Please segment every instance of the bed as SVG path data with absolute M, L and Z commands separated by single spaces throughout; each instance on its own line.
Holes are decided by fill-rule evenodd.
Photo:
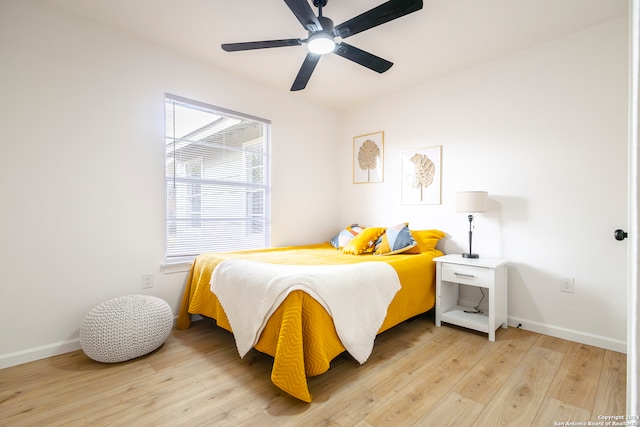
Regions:
M 394 294 L 376 333 L 382 332 L 404 321 L 433 308 L 435 303 L 435 263 L 432 259 L 443 254 L 435 248 L 437 241 L 445 234 L 436 230 L 412 231 L 418 241 L 411 250 L 386 256 L 379 256 L 365 250 L 348 253 L 346 245 L 338 250 L 331 243 L 253 250 L 201 254 L 194 260 L 187 281 L 177 323 L 177 329 L 187 329 L 191 323 L 191 315 L 196 314 L 215 319 L 217 325 L 229 331 L 234 332 L 228 317 L 217 295 L 213 292 L 211 283 L 217 267 L 233 260 L 241 260 L 249 265 L 269 264 L 315 268 L 315 266 L 346 266 L 361 263 L 371 267 L 375 263 L 384 263 L 395 271 L 399 280 L 399 289 Z M 257 350 L 275 358 L 270 379 L 275 385 L 289 394 L 305 402 L 311 402 L 312 398 L 307 385 L 307 377 L 319 375 L 329 370 L 331 360 L 346 350 L 336 330 L 333 319 L 324 305 L 302 289 L 296 289 L 287 294 L 279 305 L 271 312 L 253 346 Z M 365 303 L 371 298 L 360 298 Z

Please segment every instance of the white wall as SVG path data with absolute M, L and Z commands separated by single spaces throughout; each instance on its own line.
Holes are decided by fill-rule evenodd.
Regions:
M 491 212 L 478 216 L 474 237 L 474 253 L 509 259 L 509 314 L 511 323 L 525 328 L 618 350 L 626 351 L 626 244 L 613 240 L 613 231 L 627 225 L 627 150 L 628 32 L 626 19 L 619 19 L 376 101 L 348 111 L 341 124 L 340 220 L 342 224 L 389 225 L 409 220 L 411 228 L 439 228 L 450 235 L 443 245 L 445 252 L 462 252 L 467 247 L 467 217 L 455 213 L 455 192 L 463 190 L 488 190 Z M 400 204 L 400 151 L 442 145 L 442 205 L 412 206 Z M 385 183 L 352 185 L 352 136 L 385 130 Z M 575 294 L 560 293 L 560 276 L 575 277 Z
M 1 0 L 0 5 L 0 141 L 2 164 L 0 171 L 0 343 L 0 367 L 79 348 L 77 337 L 82 318 L 94 305 L 117 296 L 143 292 L 165 298 L 176 312 L 184 287 L 186 272 L 167 274 L 162 272 L 164 236 L 164 94 L 170 93 L 272 120 L 273 245 L 282 245 L 326 241 L 338 227 L 334 204 L 325 202 L 337 193 L 337 177 L 326 170 L 337 154 L 338 113 L 300 100 L 293 94 L 281 94 L 210 67 L 179 54 L 81 20 L 29 0 Z M 141 273 L 154 273 L 154 289 L 141 290 Z
M 64 14 L 29 0 L 0 0 L 0 117 L 2 165 L 0 176 L 0 367 L 79 348 L 76 334 L 84 315 L 96 304 L 115 296 L 144 292 L 165 298 L 176 312 L 187 274 L 162 272 L 164 219 L 163 164 L 163 96 L 167 92 L 272 120 L 273 245 L 283 245 L 325 240 L 344 224 L 385 225 L 409 220 L 413 228 L 439 228 L 451 234 L 443 249 L 460 253 L 466 245 L 466 218 L 454 213 L 454 194 L 456 190 L 483 189 L 490 192 L 491 212 L 478 218 L 474 246 L 482 256 L 500 256 L 510 259 L 510 318 L 524 327 L 624 351 L 626 320 L 626 244 L 612 240 L 613 229 L 626 226 L 626 195 L 627 21 L 619 20 L 403 92 L 340 114 L 251 83 L 181 55 Z M 443 145 L 442 205 L 406 206 L 400 204 L 400 151 L 435 145 Z M 352 136 L 385 130 L 385 183 L 352 185 Z M 559 291 L 559 276 L 575 277 L 575 294 L 563 294 Z M 141 273 L 154 272 L 154 289 L 141 290 Z M 335 175 L 335 159 L 340 159 L 339 173 Z

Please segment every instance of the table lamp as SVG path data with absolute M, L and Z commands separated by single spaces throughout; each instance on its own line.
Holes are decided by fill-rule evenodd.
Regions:
M 472 225 L 474 217 L 474 214 L 478 213 L 487 212 L 488 193 L 485 191 L 464 191 L 456 193 L 456 211 L 459 213 L 468 213 L 469 229 L 469 252 L 461 254 L 465 258 L 479 258 L 479 255 L 472 252 Z

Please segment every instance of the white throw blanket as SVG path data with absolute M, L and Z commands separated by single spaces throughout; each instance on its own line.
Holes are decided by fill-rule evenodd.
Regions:
M 234 334 L 239 354 L 242 358 L 257 342 L 268 320 L 289 293 L 295 290 L 303 290 L 320 303 L 332 317 L 340 340 L 349 353 L 361 364 L 365 362 L 371 353 L 376 335 L 386 316 L 388 306 L 401 286 L 394 267 L 382 262 L 370 262 L 342 265 L 316 266 L 282 265 L 234 259 L 228 259 L 221 262 L 214 270 L 211 281 L 211 290 L 218 298 L 226 314 Z

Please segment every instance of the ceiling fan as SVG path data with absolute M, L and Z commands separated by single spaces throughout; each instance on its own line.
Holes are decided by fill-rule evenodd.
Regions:
M 298 73 L 290 90 L 297 91 L 305 88 L 320 58 L 324 54 L 333 52 L 338 55 L 379 73 L 387 71 L 393 63 L 344 42 L 335 43 L 335 37 L 344 39 L 361 32 L 419 10 L 423 7 L 423 0 L 390 0 L 336 26 L 331 19 L 323 16 L 322 9 L 326 5 L 328 0 L 313 0 L 313 5 L 318 8 L 318 16 L 315 15 L 307 0 L 284 0 L 287 5 L 299 21 L 308 32 L 308 39 L 288 39 L 222 44 L 222 49 L 229 52 L 301 45 L 307 43 L 309 51 Z

